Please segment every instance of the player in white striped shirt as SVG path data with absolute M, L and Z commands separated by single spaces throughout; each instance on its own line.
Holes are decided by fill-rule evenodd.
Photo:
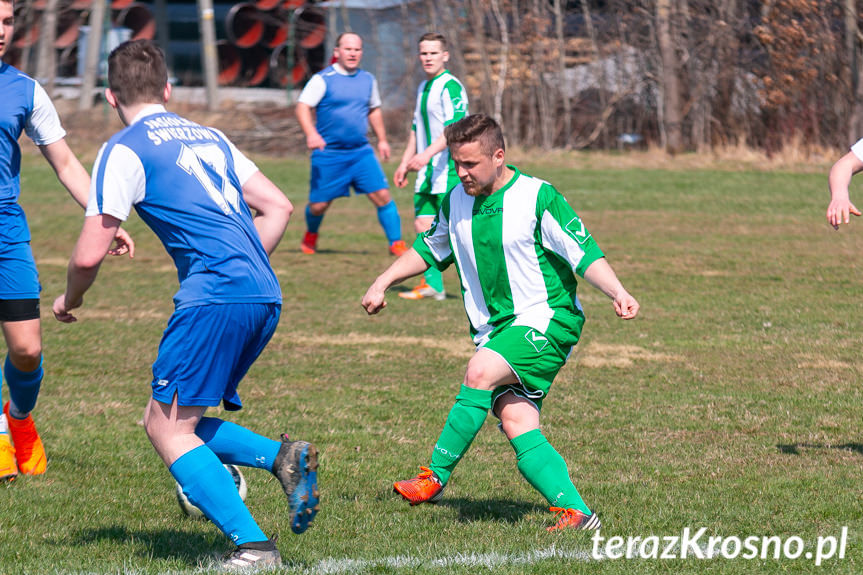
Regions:
M 445 68 L 449 58 L 445 36 L 437 33 L 425 33 L 418 42 L 419 56 L 426 78 L 418 87 L 413 121 L 406 148 L 401 161 L 394 175 L 394 183 L 401 188 L 407 185 L 407 172 L 417 171 L 414 200 L 415 216 L 414 228 L 417 233 L 422 233 L 429 229 L 439 209 L 443 196 L 459 182 L 458 177 L 447 147 L 444 131 L 446 127 L 468 115 L 468 99 L 466 90 L 459 80 Z M 446 296 L 440 271 L 432 267 L 425 271 L 422 282 L 410 291 L 400 292 L 400 297 L 411 300 L 430 298 L 442 301 Z
M 452 472 L 483 425 L 489 409 L 500 419 L 501 427 L 515 450 L 520 473 L 543 495 L 559 518 L 549 530 L 568 528 L 590 530 L 600 528 L 599 518 L 588 508 L 572 482 L 565 462 L 543 435 L 538 424 L 542 402 L 580 335 L 585 316 L 576 295 L 577 277 L 582 277 L 612 299 L 617 316 L 632 320 L 639 312 L 639 304 L 624 288 L 577 214 L 551 185 L 505 164 L 504 140 L 498 124 L 487 115 L 473 115 L 447 127 L 446 138 L 461 182 L 446 195 L 431 229 L 417 238 L 413 246 L 378 277 L 363 297 L 362 305 L 370 315 L 385 308 L 385 291 L 394 284 L 424 272 L 430 265 L 442 269 L 455 262 L 461 282 L 464 302 L 477 352 L 468 363 L 464 381 L 433 451 L 430 465 L 415 478 L 394 483 L 394 489 L 413 505 L 439 500 Z

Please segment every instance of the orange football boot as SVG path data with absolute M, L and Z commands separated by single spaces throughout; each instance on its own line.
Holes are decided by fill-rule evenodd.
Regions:
M 9 434 L 5 433 L 0 434 L 0 482 L 13 480 L 17 477 L 18 473 L 15 457 L 15 449 L 12 445 L 10 439 Z
M 318 233 L 314 233 L 306 231 L 300 247 L 302 252 L 308 255 L 312 255 L 316 253 L 316 245 L 318 237 Z
M 404 299 L 411 300 L 419 300 L 429 298 L 438 301 L 442 301 L 446 299 L 446 291 L 438 291 L 431 287 L 423 278 L 422 282 L 409 291 L 398 292 L 398 296 Z
M 398 257 L 405 253 L 409 248 L 403 240 L 398 240 L 391 243 L 389 247 L 389 251 L 391 255 Z
M 549 510 L 560 515 L 556 524 L 547 528 L 547 531 L 561 530 L 565 529 L 584 530 L 597 530 L 601 528 L 601 523 L 596 513 L 590 515 L 586 515 L 579 510 L 556 507 L 551 507 Z
M 436 503 L 441 499 L 444 486 L 436 474 L 428 468 L 424 467 L 420 467 L 421 471 L 417 477 L 411 479 L 394 482 L 394 491 L 398 493 L 412 505 L 417 505 L 425 502 L 432 503 Z
M 9 429 L 15 449 L 15 455 L 18 467 L 21 473 L 29 475 L 37 475 L 46 472 L 47 460 L 43 444 L 36 429 L 32 416 L 28 414 L 27 418 L 20 420 L 10 416 L 9 411 L 10 402 L 7 402 L 4 407 L 4 414 L 6 415 Z

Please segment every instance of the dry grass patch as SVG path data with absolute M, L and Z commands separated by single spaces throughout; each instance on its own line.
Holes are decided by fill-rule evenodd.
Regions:
M 682 357 L 677 355 L 650 351 L 642 347 L 633 345 L 624 345 L 606 344 L 591 342 L 579 351 L 577 358 L 579 366 L 591 368 L 614 367 L 623 368 L 630 367 L 637 363 L 646 362 L 656 362 L 667 363 L 684 361 Z

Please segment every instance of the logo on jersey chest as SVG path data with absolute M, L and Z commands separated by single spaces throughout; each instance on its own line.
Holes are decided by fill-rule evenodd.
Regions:
M 472 211 L 472 216 L 483 215 L 489 215 L 493 216 L 495 215 L 499 215 L 503 213 L 503 206 L 495 207 L 487 206 L 489 207 L 481 207 Z

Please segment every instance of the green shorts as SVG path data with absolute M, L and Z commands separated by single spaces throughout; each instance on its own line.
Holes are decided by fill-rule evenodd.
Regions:
M 415 217 L 436 217 L 440 208 L 444 194 L 414 193 L 414 199 Z
M 583 318 L 574 315 L 572 320 L 565 325 L 560 322 L 552 321 L 544 334 L 532 327 L 520 325 L 510 325 L 494 335 L 482 347 L 500 355 L 508 364 L 518 379 L 518 383 L 498 387 L 493 391 L 492 406 L 504 393 L 511 392 L 532 402 L 540 412 L 543 399 L 548 393 L 555 377 L 566 362 L 573 347 L 578 341 L 583 323 Z

